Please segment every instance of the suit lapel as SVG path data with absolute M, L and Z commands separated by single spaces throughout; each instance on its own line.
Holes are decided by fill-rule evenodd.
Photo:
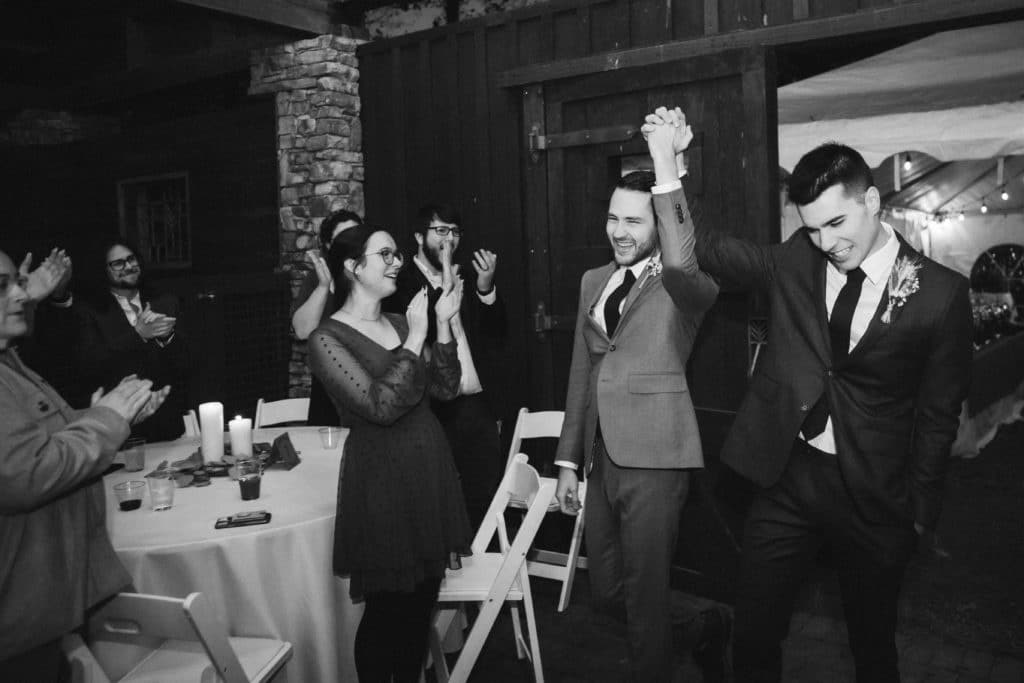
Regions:
M 827 259 L 823 256 L 815 259 L 815 263 L 813 276 L 815 316 L 825 352 L 825 358 L 832 359 L 831 339 L 826 301 L 827 275 L 826 268 Z
M 662 276 L 660 273 L 656 275 L 650 272 L 642 274 L 633 285 L 624 301 L 621 316 L 618 325 L 617 330 L 622 329 L 630 314 L 639 304 L 644 299 L 656 288 L 656 284 L 660 282 Z
M 596 330 L 607 337 L 606 331 L 597 321 L 595 317 L 595 308 L 612 275 L 616 272 L 617 266 L 614 262 L 612 262 L 603 267 L 598 278 L 595 279 L 598 285 L 594 290 L 588 293 L 582 293 L 586 298 L 587 309 L 588 313 L 586 317 L 590 325 Z
M 867 329 L 857 344 L 851 352 L 848 358 L 855 358 L 873 345 L 879 342 L 888 332 L 898 319 L 898 314 L 895 314 L 889 323 L 882 323 L 881 317 L 888 305 L 888 277 L 887 279 L 886 289 L 882 294 L 881 298 Z M 905 258 L 911 258 L 917 254 L 902 238 L 898 233 L 896 233 L 900 246 L 896 261 Z

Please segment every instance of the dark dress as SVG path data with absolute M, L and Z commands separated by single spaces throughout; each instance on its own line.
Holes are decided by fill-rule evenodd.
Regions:
M 429 398 L 453 398 L 458 390 L 460 374 L 455 343 L 434 345 L 430 363 L 404 348 L 386 349 L 347 324 L 330 319 L 317 328 L 308 339 L 311 371 L 322 382 L 337 411 L 342 425 L 351 430 L 345 442 L 334 541 L 334 572 L 349 577 L 352 598 L 380 591 L 412 591 L 418 582 L 428 578 L 442 578 L 453 557 L 469 554 L 471 535 L 457 475 L 444 432 L 429 407 Z M 408 328 L 405 316 L 386 314 L 401 339 L 407 338 Z

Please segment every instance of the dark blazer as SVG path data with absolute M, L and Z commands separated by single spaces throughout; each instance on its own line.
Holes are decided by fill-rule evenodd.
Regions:
M 702 268 L 720 280 L 724 288 L 759 289 L 767 293 L 770 305 L 769 338 L 722 451 L 723 462 L 764 488 L 779 480 L 807 413 L 824 393 L 832 417 L 839 466 L 850 494 L 862 515 L 871 522 L 903 524 L 914 521 L 932 529 L 940 513 L 943 482 L 962 404 L 968 390 L 972 357 L 972 326 L 967 279 L 916 252 L 900 237 L 899 257 L 918 260 L 920 289 L 894 310 L 890 323 L 880 320 L 889 299 L 885 293 L 866 332 L 844 362 L 833 366 L 825 299 L 826 259 L 802 228 L 783 244 L 762 246 L 707 230 L 698 231 L 697 254 Z
M 158 411 L 144 422 L 134 427 L 132 434 L 154 440 L 176 439 L 184 430 L 181 414 L 187 409 L 190 365 L 187 333 L 181 320 L 179 300 L 173 295 L 142 291 L 140 297 L 144 306 L 148 302 L 153 311 L 177 318 L 174 335 L 169 344 L 162 346 L 153 341 L 144 341 L 128 322 L 127 318 L 112 294 L 104 292 L 87 301 L 75 302 L 75 312 L 78 323 L 77 358 L 83 378 L 90 390 L 102 385 L 106 389 L 113 388 L 124 376 L 134 373 L 153 382 L 154 389 L 171 384 L 171 393 Z
M 593 310 L 617 265 L 613 262 L 586 272 L 582 279 L 564 421 L 555 460 L 589 465 L 598 419 L 609 458 L 619 466 L 653 468 L 692 468 L 704 466 L 696 418 L 685 375 L 686 365 L 702 318 L 717 297 L 717 285 L 699 269 L 693 254 L 693 226 L 681 227 L 690 220 L 685 211 L 675 212 L 668 195 L 653 196 L 662 253 L 662 273 L 647 272 L 637 279 L 624 302 L 621 317 L 611 339 L 593 317 Z

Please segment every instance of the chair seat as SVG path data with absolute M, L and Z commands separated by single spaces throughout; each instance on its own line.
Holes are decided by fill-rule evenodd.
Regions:
M 470 601 L 482 601 L 486 599 L 493 584 L 494 578 L 505 559 L 501 553 L 482 553 L 463 558 L 463 567 L 458 570 L 448 570 L 445 578 L 442 582 L 438 599 L 441 602 Z M 518 576 L 514 581 L 505 600 L 523 601 L 523 592 Z
M 185 681 L 198 683 L 217 680 L 211 663 L 207 657 L 201 643 L 197 641 L 166 640 L 122 678 L 118 683 L 166 683 L 172 681 Z M 279 640 L 264 638 L 230 637 L 229 641 L 236 654 L 246 677 L 253 682 L 269 681 L 273 675 L 289 658 L 292 644 Z

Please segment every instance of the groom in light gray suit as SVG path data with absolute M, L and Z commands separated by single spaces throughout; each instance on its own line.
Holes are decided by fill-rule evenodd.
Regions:
M 689 487 L 690 471 L 703 466 L 700 438 L 684 371 L 701 319 L 717 295 L 717 285 L 697 266 L 691 229 L 681 227 L 691 219 L 684 206 L 678 209 L 655 185 L 655 174 L 635 171 L 620 179 L 610 199 L 606 230 L 615 261 L 583 274 L 564 422 L 556 457 L 560 472 L 556 496 L 563 512 L 574 514 L 579 511 L 578 482 L 584 469 L 589 479 L 584 509 L 588 567 L 593 598 L 599 607 L 625 617 L 633 678 L 639 682 L 672 680 L 672 667 L 669 571 L 676 543 L 680 515 Z M 657 166 L 659 155 L 675 168 L 671 142 L 661 145 L 653 137 L 649 142 Z

